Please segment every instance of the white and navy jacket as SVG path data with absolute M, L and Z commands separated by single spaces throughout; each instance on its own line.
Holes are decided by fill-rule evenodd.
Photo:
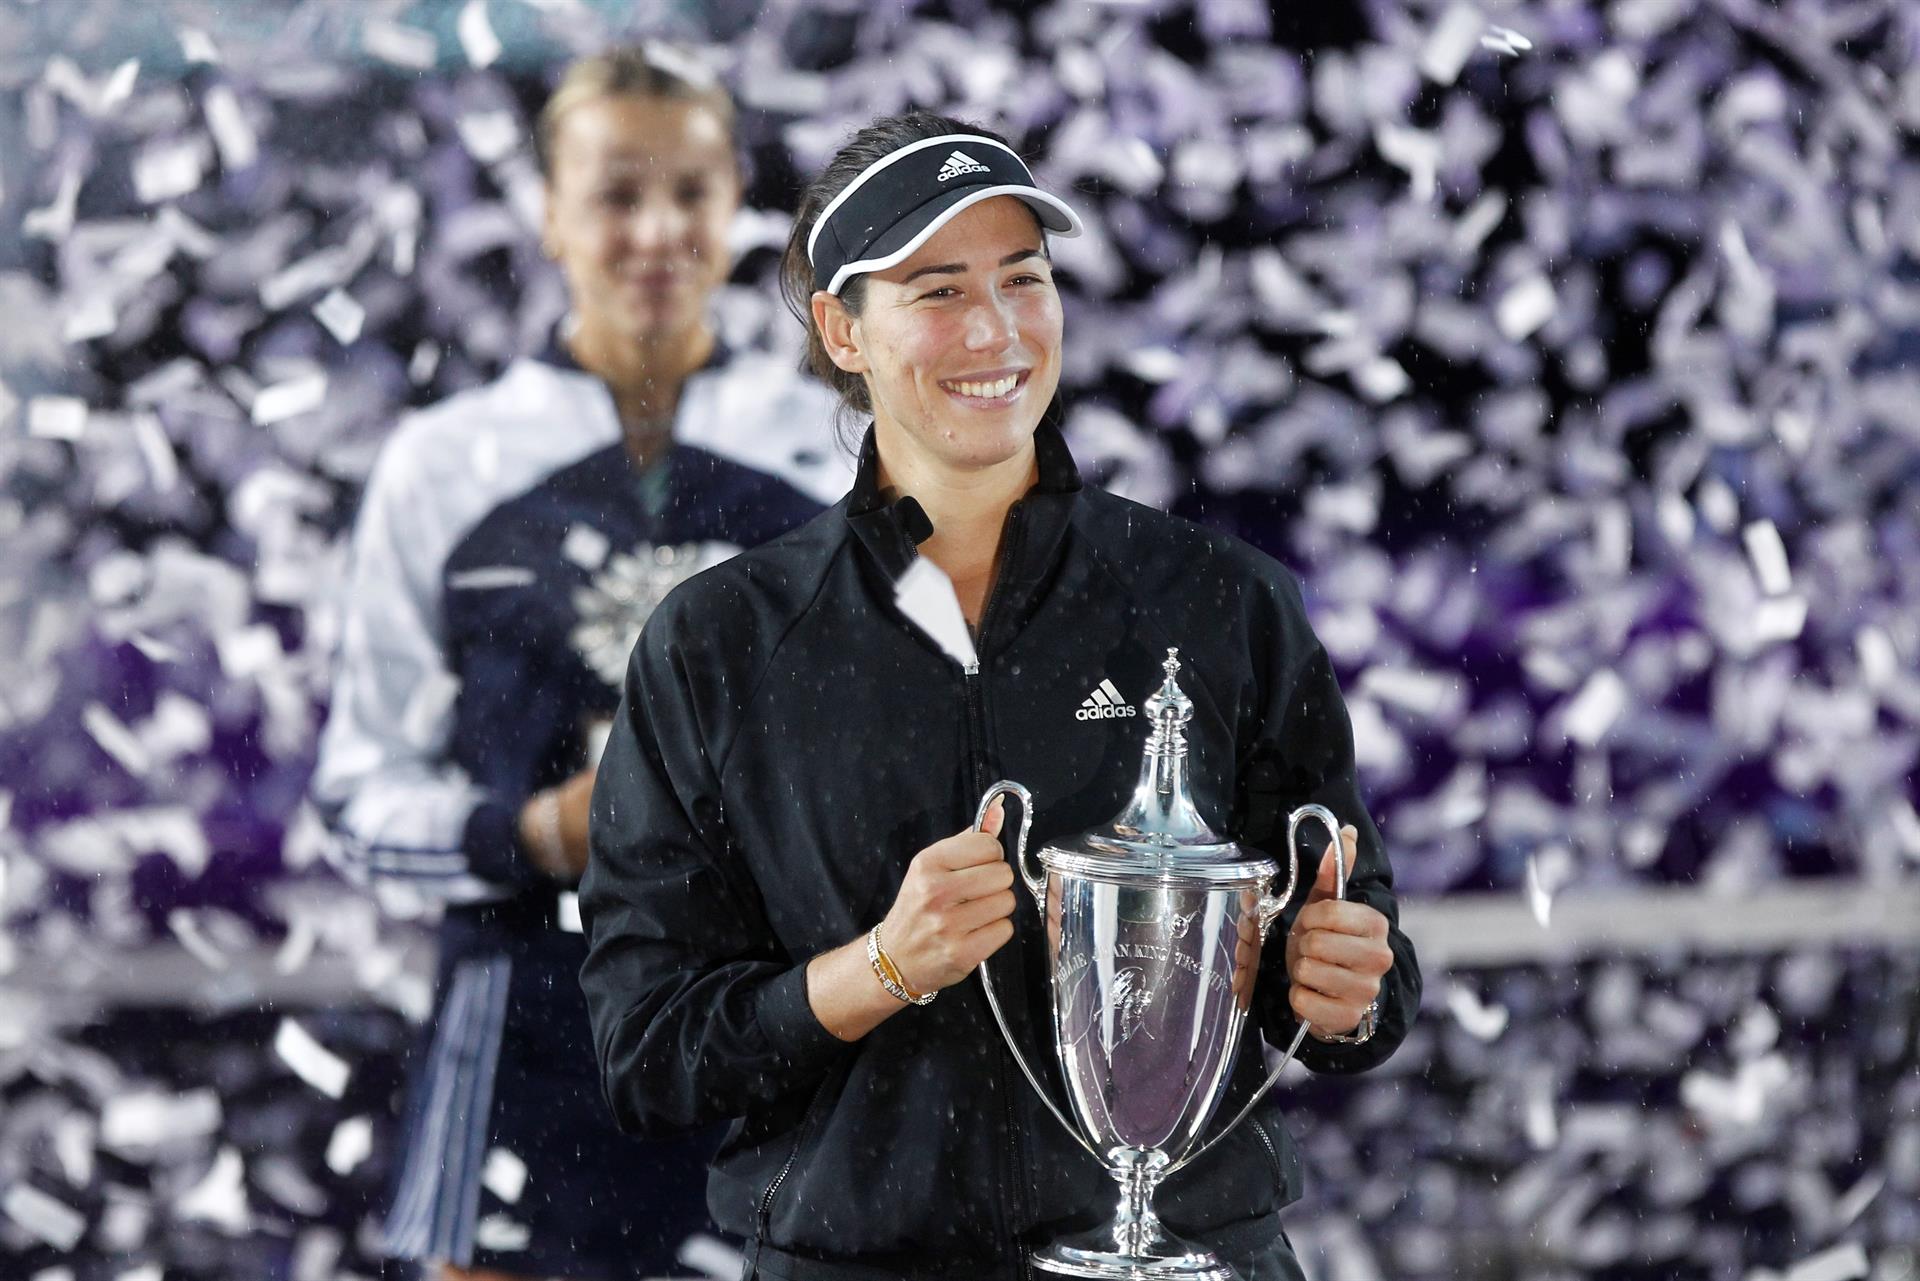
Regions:
M 581 609 L 649 571 L 656 554 L 701 565 L 799 524 L 845 490 L 851 463 L 831 442 L 832 395 L 773 357 L 720 353 L 684 385 L 673 427 L 674 447 L 644 475 L 630 467 L 611 393 L 554 344 L 542 356 L 517 360 L 496 381 L 411 415 L 387 443 L 368 481 L 354 536 L 331 709 L 312 790 L 339 839 L 349 875 L 372 883 L 392 905 L 499 901 L 542 883 L 517 843 L 517 813 L 528 796 L 585 766 L 589 721 L 611 715 L 618 696 L 581 648 Z

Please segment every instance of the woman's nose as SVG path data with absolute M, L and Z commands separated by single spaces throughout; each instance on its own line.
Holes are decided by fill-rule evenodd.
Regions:
M 628 232 L 636 247 L 645 250 L 656 250 L 674 245 L 684 236 L 687 220 L 685 212 L 672 200 L 663 195 L 644 199 L 631 210 L 628 220 Z
M 1011 302 L 996 291 L 990 291 L 969 310 L 966 339 L 968 349 L 989 350 L 1001 348 L 1013 341 L 1018 332 L 1017 320 Z

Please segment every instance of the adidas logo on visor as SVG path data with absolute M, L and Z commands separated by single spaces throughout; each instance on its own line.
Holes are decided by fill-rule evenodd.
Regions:
M 1076 719 L 1084 721 L 1132 717 L 1136 715 L 1136 708 L 1127 703 L 1109 679 L 1103 679 L 1075 713 Z
M 937 181 L 944 183 L 954 178 L 970 173 L 989 173 L 988 167 L 962 151 L 956 149 L 947 158 L 937 176 Z

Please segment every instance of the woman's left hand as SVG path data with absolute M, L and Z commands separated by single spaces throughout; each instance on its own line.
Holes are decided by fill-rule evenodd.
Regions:
M 1290 1002 L 1295 1013 L 1315 1032 L 1344 1036 L 1360 1024 L 1368 1005 L 1378 997 L 1383 976 L 1391 969 L 1395 959 L 1388 943 L 1388 922 L 1384 915 L 1367 904 L 1337 898 L 1334 848 L 1328 845 L 1307 899 L 1287 937 L 1286 966 L 1291 983 Z M 1357 829 L 1347 825 L 1340 832 L 1347 867 L 1350 873 L 1357 857 Z

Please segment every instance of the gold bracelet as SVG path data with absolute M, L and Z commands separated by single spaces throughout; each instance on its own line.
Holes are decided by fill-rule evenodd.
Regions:
M 867 934 L 867 956 L 874 973 L 886 991 L 903 1003 L 919 1006 L 930 1004 L 938 995 L 937 991 L 914 995 L 905 985 L 898 968 L 882 947 L 880 941 L 881 924 L 877 923 Z

